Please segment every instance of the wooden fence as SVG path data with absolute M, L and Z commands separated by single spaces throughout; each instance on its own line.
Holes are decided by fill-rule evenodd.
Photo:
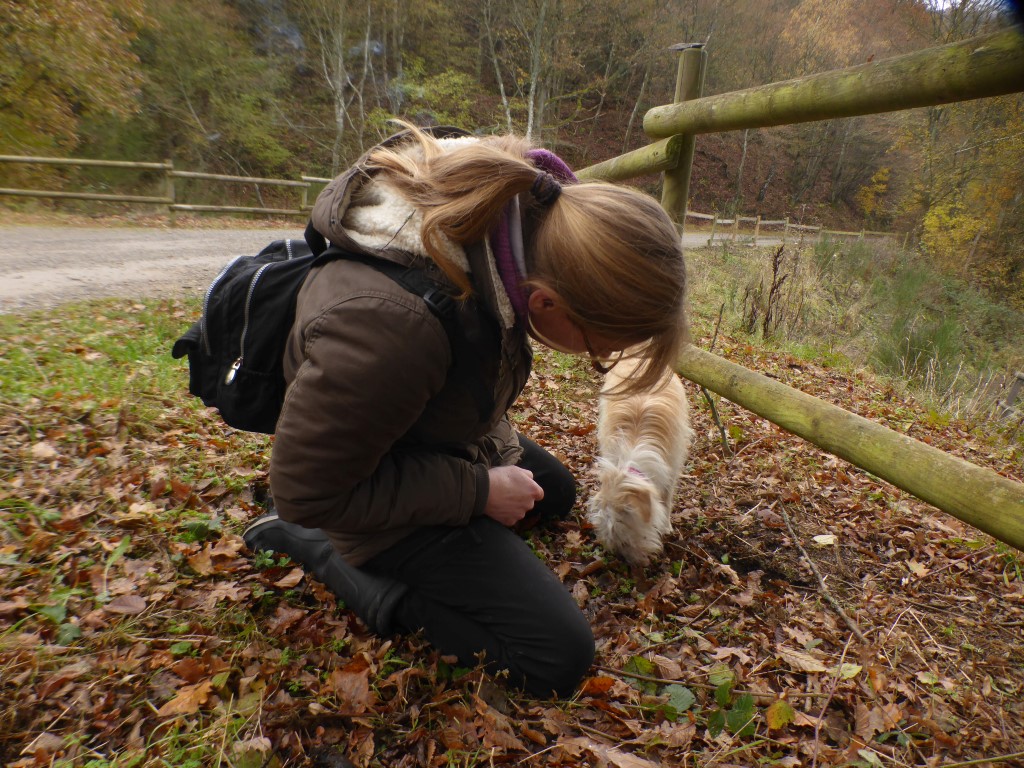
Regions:
M 163 175 L 163 195 L 133 195 L 121 193 L 102 193 L 90 191 L 67 191 L 14 188 L 0 188 L 0 195 L 58 199 L 70 199 L 157 205 L 165 208 L 173 226 L 176 212 L 216 212 L 262 214 L 292 216 L 308 216 L 310 208 L 308 193 L 312 185 L 327 183 L 330 179 L 304 175 L 297 180 L 236 176 L 189 171 L 176 170 L 171 159 L 161 163 L 64 158 L 0 155 L 0 162 L 59 166 L 115 168 L 143 171 L 160 171 Z M 302 192 L 296 208 L 275 208 L 259 206 L 239 206 L 196 204 L 180 201 L 176 183 L 177 179 L 195 179 L 234 184 L 253 184 L 258 191 L 260 187 L 274 187 L 297 188 Z
M 235 176 L 177 170 L 169 159 L 162 163 L 26 156 L 0 155 L 0 162 L 81 167 L 117 168 L 142 171 L 162 171 L 164 194 L 151 196 L 87 191 L 66 191 L 17 188 L 0 188 L 0 195 L 56 199 L 69 199 L 156 205 L 165 208 L 173 227 L 176 212 L 207 212 L 261 214 L 285 216 L 308 216 L 311 206 L 309 191 L 313 186 L 327 184 L 331 179 L 321 177 L 301 175 L 299 180 Z M 278 208 L 200 204 L 181 202 L 175 179 L 197 179 L 236 184 L 252 184 L 258 189 L 262 186 L 298 188 L 302 194 L 296 208 Z M 686 217 L 712 222 L 708 244 L 724 240 L 755 242 L 761 237 L 761 228 L 783 228 L 779 236 L 784 244 L 791 232 L 817 239 L 828 235 L 863 238 L 868 236 L 897 237 L 894 233 L 831 231 L 818 226 L 792 224 L 789 219 L 771 220 L 754 217 L 721 218 L 716 214 L 708 214 L 687 210 Z M 740 232 L 740 222 L 750 223 L 753 228 L 752 233 Z
M 831 230 L 819 225 L 803 225 L 791 223 L 789 218 L 774 220 L 763 219 L 759 216 L 753 217 L 735 216 L 731 219 L 685 210 L 685 217 L 712 222 L 707 244 L 729 241 L 735 243 L 745 242 L 755 244 L 764 236 L 763 229 L 782 229 L 777 234 L 777 240 L 784 244 L 793 236 L 801 242 L 807 239 L 817 243 L 827 238 L 847 240 L 852 239 L 863 241 L 868 238 L 901 240 L 905 249 L 909 240 L 909 232 L 903 234 L 868 230 L 852 231 Z M 741 227 L 744 223 L 751 226 L 741 231 Z
M 663 171 L 662 206 L 684 227 L 695 135 L 886 112 L 1008 94 L 1024 91 L 1024 37 L 1014 28 L 976 38 L 863 65 L 721 95 L 701 97 L 708 54 L 699 46 L 681 46 L 675 103 L 650 109 L 644 118 L 644 128 L 652 144 L 581 170 L 578 175 L 585 179 L 621 180 Z M 740 405 L 1014 547 L 1024 551 L 1024 485 L 950 455 L 704 351 L 691 347 L 679 360 L 675 370 L 684 377 Z

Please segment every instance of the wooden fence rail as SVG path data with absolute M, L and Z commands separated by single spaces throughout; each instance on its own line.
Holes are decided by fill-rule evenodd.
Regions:
M 682 55 L 675 104 L 652 108 L 644 118 L 644 130 L 656 143 L 590 167 L 579 173 L 582 178 L 623 180 L 662 169 L 672 137 L 684 148 L 698 134 L 872 114 L 981 98 L 1024 91 L 1024 39 L 1016 28 L 882 61 L 732 93 L 700 98 L 680 98 L 683 83 L 701 83 L 707 54 L 689 47 Z M 1024 485 L 946 454 L 920 442 L 706 352 L 691 348 L 676 362 L 677 373 L 754 412 L 1012 546 L 1024 551 Z M 665 172 L 666 184 L 686 188 L 691 167 L 680 150 L 680 165 Z M 683 227 L 686 219 L 686 199 L 662 197 L 664 208 Z M 787 223 L 786 230 L 822 233 L 821 229 Z
M 902 434 L 706 352 L 692 347 L 681 358 L 677 369 L 680 374 L 840 457 L 871 472 L 927 502 L 1019 549 L 1024 550 L 1024 486 Z
M 25 156 L 0 155 L 0 162 L 85 167 L 98 167 L 140 170 L 157 170 L 163 172 L 165 194 L 160 196 L 131 195 L 127 194 L 10 188 L 0 188 L 0 195 L 61 199 L 69 199 L 150 204 L 166 207 L 172 226 L 176 212 L 220 212 L 265 214 L 291 216 L 307 216 L 309 212 L 308 191 L 312 184 L 326 181 L 317 177 L 304 177 L 300 180 L 292 180 L 228 175 L 189 171 L 175 170 L 173 162 L 167 159 L 164 163 Z M 179 202 L 174 179 L 194 179 L 215 181 L 234 184 L 252 184 L 256 186 L 287 187 L 299 188 L 302 192 L 302 199 L 296 208 L 276 208 L 248 206 L 211 205 Z
M 645 115 L 643 126 L 648 136 L 659 139 L 678 134 L 697 134 L 763 127 L 895 111 L 1020 92 L 1024 81 L 1024 48 L 1019 30 L 1012 28 L 991 34 L 876 62 L 725 94 L 653 108 Z

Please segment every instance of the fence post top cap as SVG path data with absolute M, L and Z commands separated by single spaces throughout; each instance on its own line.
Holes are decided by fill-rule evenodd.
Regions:
M 673 51 L 680 51 L 688 49 L 700 49 L 704 47 L 704 43 L 677 43 L 669 46 L 668 50 Z

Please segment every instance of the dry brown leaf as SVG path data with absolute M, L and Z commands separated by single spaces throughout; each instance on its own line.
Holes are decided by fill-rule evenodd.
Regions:
M 194 657 L 187 656 L 172 665 L 171 670 L 179 677 L 183 679 L 186 683 L 195 684 L 208 675 L 209 671 L 207 666 Z
M 606 694 L 615 682 L 613 678 L 605 676 L 597 676 L 586 679 L 581 687 L 581 695 L 598 696 Z
M 868 744 L 876 733 L 880 733 L 893 729 L 899 722 L 902 717 L 902 713 L 897 705 L 893 704 L 874 705 L 866 702 L 857 702 L 855 710 L 855 733 Z
M 717 660 L 726 660 L 734 656 L 740 662 L 744 664 L 750 663 L 753 659 L 746 651 L 746 649 L 739 647 L 722 647 L 715 650 L 710 656 Z
M 366 667 L 353 671 L 346 669 L 334 671 L 331 675 L 329 681 L 330 686 L 338 695 L 343 702 L 345 710 L 355 714 L 360 714 L 366 711 L 373 705 L 375 697 L 369 686 L 369 678 L 370 670 Z
M 270 633 L 276 636 L 282 635 L 296 623 L 306 616 L 306 612 L 301 609 L 291 607 L 281 603 L 276 607 L 274 615 L 272 619 L 268 624 L 267 628 Z
M 683 674 L 682 668 L 678 662 L 672 659 L 656 654 L 652 659 L 657 668 L 661 678 L 671 680 L 678 680 L 682 678 Z
M 584 737 L 576 737 L 560 742 L 560 746 L 580 749 L 575 755 L 580 755 L 585 752 L 589 752 L 599 763 L 617 768 L 657 768 L 660 764 L 621 750 L 615 747 L 609 747 Z
M 672 723 L 664 720 L 656 730 L 652 731 L 652 736 L 668 746 L 675 748 L 687 748 L 691 743 L 696 733 L 696 728 L 695 724 L 687 722 L 681 723 Z
M 826 667 L 820 660 L 806 652 L 786 647 L 787 646 L 779 646 L 777 650 L 778 656 L 784 661 L 796 670 L 806 672 L 813 673 L 826 672 Z
M 119 595 L 104 606 L 104 609 L 109 613 L 124 615 L 136 615 L 145 611 L 147 604 L 145 599 L 138 595 Z
M 43 460 L 56 457 L 58 453 L 52 444 L 45 441 L 37 442 L 31 447 L 30 452 L 33 458 Z
M 275 586 L 284 589 L 293 588 L 301 582 L 305 574 L 302 568 L 293 568 L 290 572 L 280 579 L 274 582 Z
M 213 686 L 211 681 L 207 680 L 193 685 L 187 685 L 177 692 L 175 697 L 164 704 L 157 712 L 158 717 L 169 717 L 196 713 L 203 704 L 207 702 Z
M 585 582 L 581 580 L 576 582 L 571 589 L 571 594 L 576 602 L 581 608 L 586 605 L 590 597 L 590 591 Z
M 212 559 L 208 550 L 203 548 L 203 550 L 187 559 L 189 565 L 199 576 L 207 576 L 212 574 L 214 570 Z

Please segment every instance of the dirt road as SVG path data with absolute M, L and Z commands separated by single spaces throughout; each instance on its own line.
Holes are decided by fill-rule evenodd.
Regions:
M 302 226 L 291 229 L 240 228 L 236 229 L 102 228 L 63 226 L 1 226 L 0 231 L 0 313 L 52 308 L 69 301 L 106 297 L 145 297 L 200 294 L 232 256 L 244 253 L 255 253 L 272 240 L 289 237 L 302 239 Z M 685 244 L 689 247 L 705 244 L 707 235 L 686 235 Z
M 0 314 L 29 309 L 50 308 L 69 301 L 113 296 L 142 297 L 173 295 L 194 295 L 203 291 L 227 261 L 240 253 L 255 253 L 270 241 L 285 237 L 302 238 L 302 227 L 288 230 L 252 229 L 184 229 L 15 226 L 0 228 Z

